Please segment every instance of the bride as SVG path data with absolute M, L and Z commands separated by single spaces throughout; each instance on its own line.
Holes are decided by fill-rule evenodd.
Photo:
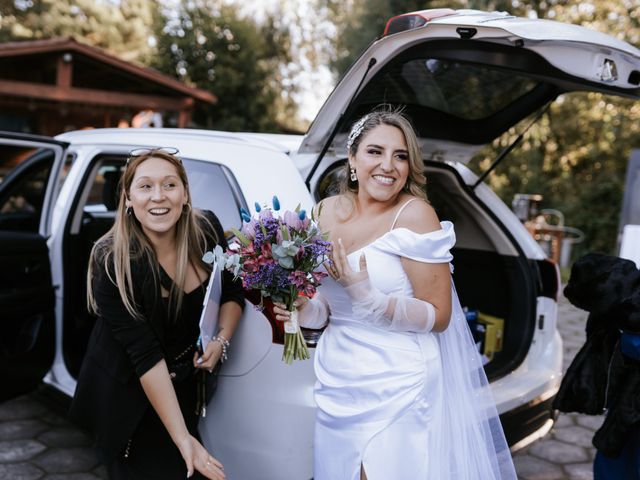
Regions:
M 462 480 L 516 479 L 515 471 L 482 366 L 453 285 L 450 270 L 455 236 L 452 222 L 441 222 L 425 197 L 425 178 L 418 140 L 408 120 L 398 111 L 378 110 L 364 116 L 353 125 L 347 141 L 348 159 L 346 180 L 339 195 L 323 200 L 316 210 L 322 230 L 329 232 L 333 245 L 332 258 L 325 266 L 329 275 L 312 300 L 298 299 L 299 321 L 304 327 L 321 328 L 329 322 L 316 348 L 315 362 L 317 415 L 314 444 L 314 480 L 403 479 Z M 282 304 L 275 308 L 278 320 L 288 320 L 289 314 Z

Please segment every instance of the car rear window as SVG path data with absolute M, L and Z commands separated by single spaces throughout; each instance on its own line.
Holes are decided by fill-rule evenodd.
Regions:
M 493 69 L 485 66 L 427 57 L 411 59 L 391 65 L 368 85 L 360 98 L 362 103 L 369 104 L 380 103 L 381 99 L 386 103 L 410 105 L 432 109 L 468 120 L 477 120 L 489 117 L 512 103 L 535 88 L 537 82 L 505 70 Z

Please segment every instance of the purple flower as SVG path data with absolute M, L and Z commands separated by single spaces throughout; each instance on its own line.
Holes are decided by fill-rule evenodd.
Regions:
M 255 219 L 251 218 L 252 219 L 248 222 L 243 224 L 241 228 L 241 232 L 250 239 L 250 240 L 255 238 L 255 228 L 257 223 Z
M 271 216 L 265 216 L 265 218 L 255 224 L 254 228 L 255 236 L 254 243 L 256 247 L 259 247 L 266 242 L 271 243 L 276 238 L 280 223 L 278 219 Z M 261 214 L 266 211 L 268 210 L 263 210 Z
M 306 273 L 302 271 L 297 270 L 290 273 L 288 278 L 299 290 L 303 290 L 308 281 Z
M 273 213 L 270 209 L 266 208 L 259 212 L 259 220 L 263 221 L 267 219 L 271 219 L 275 217 L 273 217 Z
M 288 273 L 286 270 L 276 263 L 270 263 L 260 266 L 256 272 L 245 275 L 243 279 L 243 286 L 246 288 L 257 288 L 262 290 L 271 291 L 285 289 L 288 285 Z
M 288 226 L 290 229 L 301 230 L 303 225 L 302 221 L 296 213 L 291 211 L 286 211 L 283 216 L 283 220 L 284 224 Z
M 331 243 L 327 241 L 320 239 L 315 239 L 312 243 L 308 245 L 307 250 L 308 254 L 310 258 L 315 259 L 328 255 L 331 247 Z

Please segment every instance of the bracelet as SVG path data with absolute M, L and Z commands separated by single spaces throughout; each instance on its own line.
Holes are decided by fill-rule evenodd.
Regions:
M 212 339 L 212 341 L 216 341 L 220 343 L 222 347 L 221 362 L 224 363 L 228 358 L 228 347 L 230 346 L 230 342 L 223 336 L 218 334 L 217 336 Z

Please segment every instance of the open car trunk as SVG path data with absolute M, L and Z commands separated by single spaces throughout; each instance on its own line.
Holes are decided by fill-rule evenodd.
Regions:
M 466 164 L 478 150 L 523 120 L 539 113 L 559 96 L 573 91 L 591 91 L 640 99 L 640 50 L 618 39 L 583 27 L 546 20 L 517 18 L 502 12 L 440 9 L 415 12 L 391 19 L 383 37 L 371 45 L 345 74 L 320 111 L 306 134 L 294 159 L 316 200 L 338 192 L 335 186 L 347 156 L 346 138 L 354 122 L 381 104 L 402 107 L 417 131 L 428 180 L 427 195 L 441 220 L 451 220 L 455 226 L 457 242 L 453 250 L 454 280 L 462 305 L 468 309 L 471 330 L 481 327 L 471 318 L 478 312 L 486 335 L 478 334 L 485 344 L 479 347 L 484 351 L 488 340 L 498 344 L 486 365 L 487 375 L 494 380 L 519 366 L 531 347 L 535 329 L 544 327 L 545 311 L 535 304 L 545 297 L 556 299 L 558 284 L 556 269 L 542 255 L 519 223 L 498 198 L 490 202 L 487 186 L 467 178 Z M 503 338 L 491 338 L 490 326 L 503 324 Z

